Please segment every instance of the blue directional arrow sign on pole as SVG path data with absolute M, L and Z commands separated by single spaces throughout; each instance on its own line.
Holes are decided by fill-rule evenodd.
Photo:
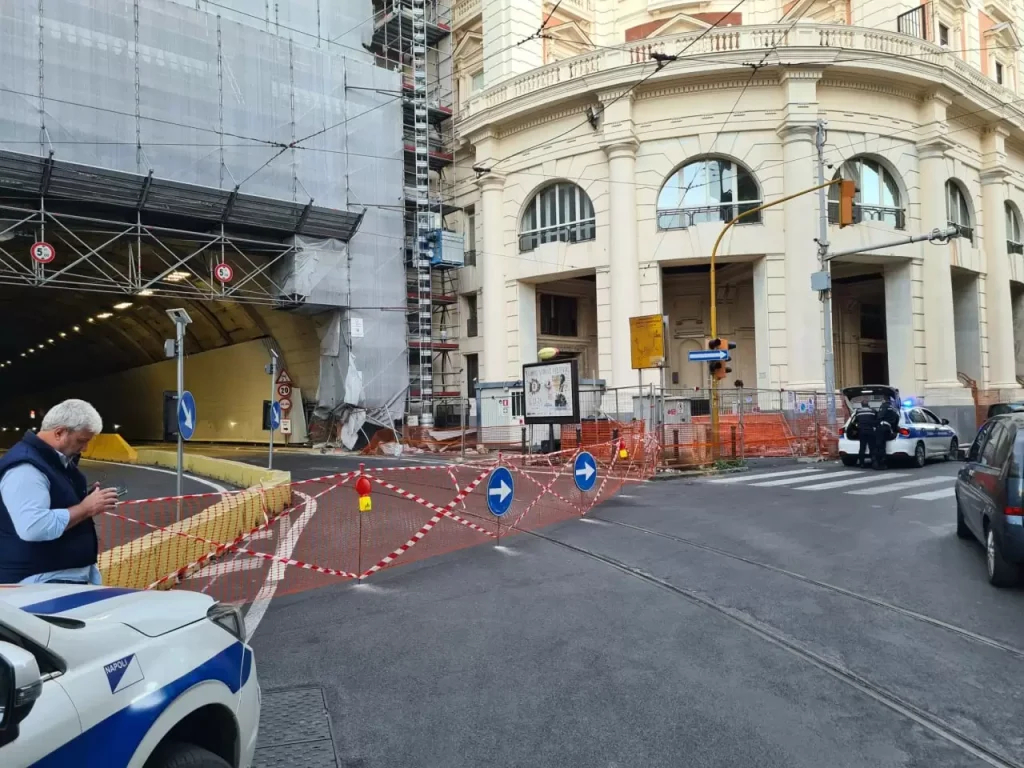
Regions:
M 281 407 L 279 401 L 273 401 L 271 405 L 270 420 L 271 431 L 276 431 L 280 426 L 282 415 Z
M 511 471 L 505 467 L 496 467 L 489 476 L 487 484 L 487 501 L 490 512 L 497 517 L 505 515 L 511 507 L 514 497 L 514 482 Z
M 597 463 L 593 456 L 588 452 L 582 452 L 576 458 L 574 462 L 574 477 L 575 483 L 578 489 L 583 492 L 588 492 L 593 488 L 596 482 L 598 473 L 597 468 Z
M 731 358 L 727 350 L 696 350 L 688 352 L 688 360 L 692 362 L 702 362 L 729 361 Z
M 184 440 L 190 440 L 194 433 L 197 421 L 196 403 L 192 393 L 184 390 L 178 403 L 177 414 L 177 420 L 179 433 Z

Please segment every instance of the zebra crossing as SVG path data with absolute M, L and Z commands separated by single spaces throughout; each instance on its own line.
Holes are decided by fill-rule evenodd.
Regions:
M 813 467 L 775 471 L 758 471 L 707 480 L 708 484 L 742 486 L 757 488 L 777 488 L 807 492 L 822 491 L 833 491 L 855 496 L 872 496 L 897 494 L 900 498 L 922 501 L 932 501 L 953 497 L 956 476 L 952 474 L 929 474 L 921 477 L 920 470 L 907 470 L 878 472 L 860 469 L 837 469 Z

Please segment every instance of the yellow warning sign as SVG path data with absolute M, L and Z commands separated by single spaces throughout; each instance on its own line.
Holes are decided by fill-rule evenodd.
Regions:
M 631 342 L 631 367 L 636 370 L 662 367 L 665 363 L 665 318 L 661 315 L 648 315 L 629 318 Z
M 370 496 L 359 496 L 359 511 L 364 513 L 372 511 L 372 501 Z

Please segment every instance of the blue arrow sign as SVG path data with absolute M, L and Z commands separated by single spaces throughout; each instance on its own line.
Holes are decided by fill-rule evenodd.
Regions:
M 179 433 L 182 437 L 186 441 L 191 439 L 194 433 L 197 421 L 197 413 L 195 400 L 191 392 L 184 390 L 178 403 L 177 414 L 177 421 Z
M 487 484 L 487 502 L 490 512 L 497 517 L 505 515 L 511 507 L 514 497 L 514 482 L 511 472 L 505 467 L 496 467 L 489 476 Z
M 583 452 L 576 456 L 574 463 L 574 477 L 575 483 L 578 489 L 583 492 L 590 491 L 594 486 L 596 482 L 598 473 L 597 468 L 597 463 L 593 456 L 588 452 Z
M 688 360 L 692 362 L 702 362 L 725 361 L 732 360 L 727 350 L 697 350 L 688 352 Z
M 271 431 L 276 431 L 280 426 L 282 415 L 281 407 L 279 401 L 273 401 L 271 404 L 270 419 Z

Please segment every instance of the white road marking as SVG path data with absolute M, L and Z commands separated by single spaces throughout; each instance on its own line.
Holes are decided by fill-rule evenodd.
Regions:
M 944 489 L 906 496 L 902 498 L 930 501 L 954 496 L 955 492 L 955 487 L 950 487 Z
M 297 491 L 292 491 L 304 500 L 304 510 L 292 524 L 288 516 L 282 516 L 280 538 L 275 554 L 279 558 L 290 559 L 304 528 L 316 513 L 318 505 L 317 501 L 307 494 Z M 265 614 L 276 591 L 277 585 L 284 577 L 287 566 L 276 560 L 272 565 L 264 583 L 245 617 L 247 639 L 251 640 L 260 622 Z
M 113 465 L 168 474 L 177 476 L 176 470 L 155 467 L 144 465 L 132 464 L 108 461 L 98 461 L 83 459 L 80 461 L 96 464 L 105 465 Z M 229 490 L 224 486 L 220 485 L 212 481 L 189 474 L 183 472 L 183 477 L 211 488 L 215 491 L 221 493 L 225 493 Z
M 794 477 L 760 483 L 752 483 L 751 487 L 771 487 L 787 485 L 793 485 L 820 479 L 822 477 L 834 478 L 851 474 L 860 474 L 855 472 L 841 472 L 828 473 L 814 477 Z
M 251 555 L 237 554 L 230 559 L 209 564 L 187 577 L 189 580 L 210 577 L 215 578 L 240 571 L 259 570 L 263 565 L 264 561 Z
M 850 495 L 878 495 L 894 491 L 907 489 L 920 486 L 937 484 L 945 482 L 953 482 L 956 478 L 953 476 L 934 476 L 923 478 L 869 488 L 848 491 Z
M 712 480 L 708 482 L 718 484 L 743 483 L 761 479 L 775 477 L 775 478 L 787 476 L 812 474 L 822 471 L 818 469 L 800 469 L 778 472 L 774 472 L 751 474 L 741 474 L 737 476 Z
M 798 488 L 798 490 L 810 491 L 819 490 L 827 490 L 872 482 L 878 482 L 880 478 L 863 473 L 856 473 L 862 475 L 859 477 L 849 478 L 842 480 L 814 484 Z M 906 476 L 906 473 L 888 473 L 887 477 L 891 478 L 902 477 Z M 835 473 L 831 478 L 844 473 Z

